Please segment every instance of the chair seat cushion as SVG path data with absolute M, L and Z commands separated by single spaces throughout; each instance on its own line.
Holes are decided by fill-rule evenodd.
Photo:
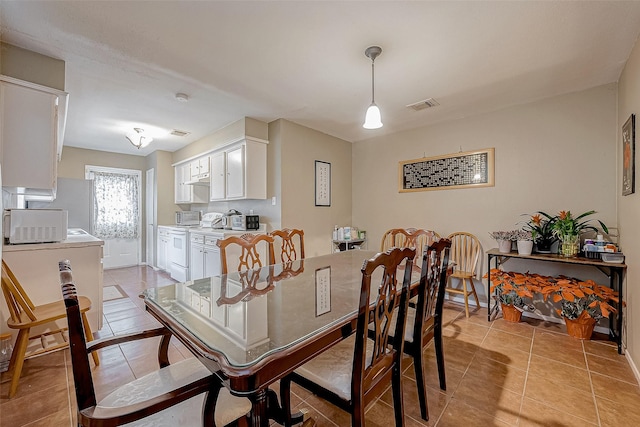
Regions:
M 93 415 L 99 417 L 107 415 L 111 409 L 134 404 L 142 402 L 211 375 L 210 371 L 195 358 L 190 358 L 153 372 L 120 387 L 98 402 Z M 203 393 L 190 399 L 151 416 L 127 425 L 128 426 L 169 426 L 202 425 L 202 408 L 205 394 Z M 232 396 L 224 386 L 220 391 L 216 405 L 215 420 L 217 425 L 223 426 L 244 415 L 252 409 L 249 399 Z
M 409 307 L 407 313 L 407 318 L 406 323 L 404 340 L 411 343 L 413 342 L 414 328 L 415 319 L 416 315 L 416 311 L 414 307 Z M 397 319 L 397 310 L 395 310 L 391 322 L 389 334 L 390 337 L 394 337 Z M 373 330 L 373 324 L 369 324 L 369 330 Z
M 351 384 L 353 365 L 353 361 L 355 346 L 355 334 L 351 336 L 317 356 L 299 368 L 295 370 L 295 373 L 334 393 L 344 400 L 351 401 Z M 365 364 L 370 365 L 373 350 L 373 341 L 367 339 L 366 350 L 366 355 Z

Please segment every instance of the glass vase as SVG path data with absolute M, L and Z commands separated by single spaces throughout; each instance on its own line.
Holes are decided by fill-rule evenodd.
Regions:
M 565 257 L 574 257 L 578 255 L 579 249 L 579 235 L 564 235 L 560 237 L 560 254 Z

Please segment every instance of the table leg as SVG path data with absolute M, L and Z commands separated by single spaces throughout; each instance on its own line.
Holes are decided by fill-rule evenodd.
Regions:
M 272 389 L 266 389 L 260 390 L 250 396 L 252 404 L 252 410 L 250 416 L 250 425 L 256 427 L 268 427 L 270 418 L 278 423 L 284 425 L 285 419 L 283 408 L 280 405 L 276 394 Z M 305 412 L 301 411 L 292 415 L 291 419 L 293 425 L 301 423 L 305 420 Z
M 256 427 L 268 427 L 269 423 L 267 412 L 267 390 L 262 389 L 258 391 L 250 396 L 250 399 L 252 403 L 252 408 L 250 416 L 250 425 Z

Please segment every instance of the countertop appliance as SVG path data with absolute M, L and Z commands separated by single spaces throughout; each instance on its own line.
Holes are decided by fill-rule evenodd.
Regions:
M 176 225 L 187 226 L 194 226 L 200 224 L 200 211 L 176 211 L 175 216 L 175 221 Z
M 10 244 L 40 243 L 57 242 L 64 241 L 67 237 L 68 221 L 68 214 L 66 210 L 58 209 L 6 209 L 3 215 L 3 222 L 4 238 L 8 239 Z
M 259 222 L 259 215 L 234 215 L 230 217 L 231 219 L 231 229 L 240 231 L 247 230 L 258 230 L 260 225 Z
M 231 217 L 238 215 L 242 215 L 242 213 L 234 209 L 230 209 L 227 213 L 225 213 L 222 219 L 222 224 L 224 229 L 231 230 L 232 228 L 232 222 Z
M 209 212 L 204 214 L 200 223 L 200 227 L 207 228 L 222 229 L 223 227 L 221 218 L 225 215 L 219 212 Z

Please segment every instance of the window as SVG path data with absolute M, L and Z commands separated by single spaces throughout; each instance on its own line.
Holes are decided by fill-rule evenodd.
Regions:
M 139 229 L 140 219 L 140 171 L 136 171 L 86 166 L 86 178 L 94 180 L 94 233 L 98 238 L 105 239 L 121 238 L 126 239 L 137 239 L 140 233 Z

